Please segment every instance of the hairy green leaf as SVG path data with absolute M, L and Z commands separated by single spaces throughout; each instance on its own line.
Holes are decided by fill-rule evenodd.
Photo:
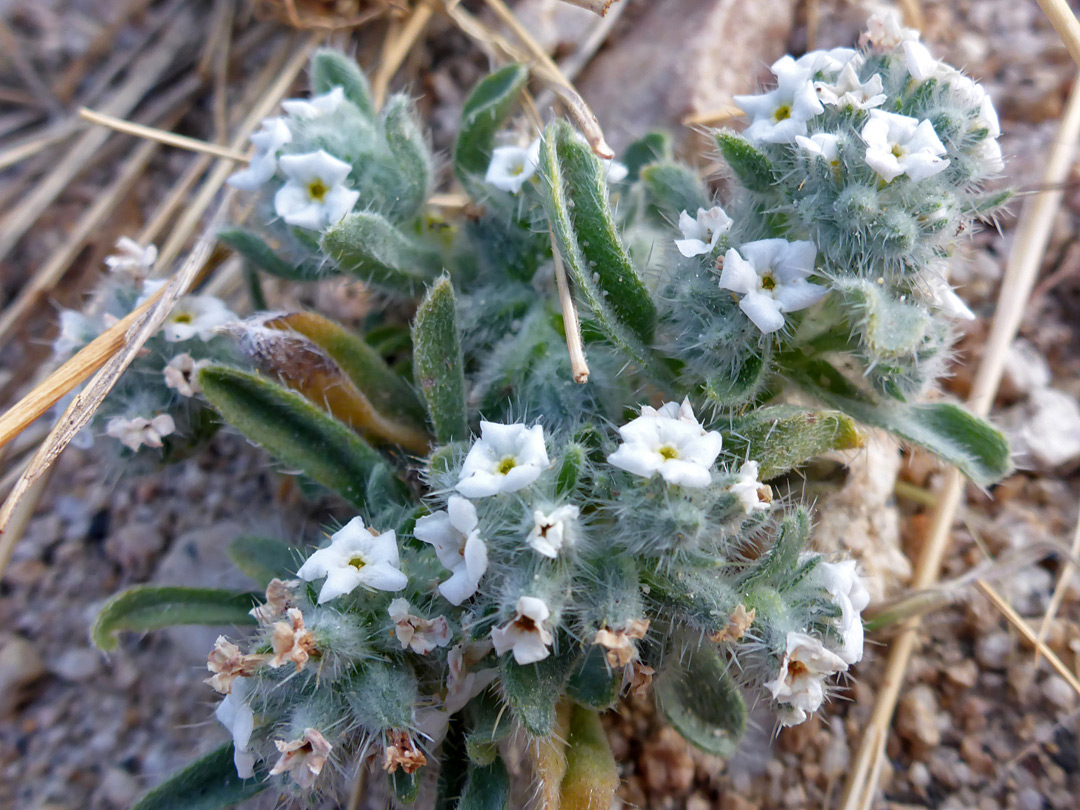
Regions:
M 598 713 L 591 709 L 575 705 L 571 711 L 566 751 L 566 770 L 560 788 L 561 810 L 598 810 L 611 807 L 620 780 L 616 762 Z
M 285 541 L 252 535 L 241 535 L 232 541 L 227 548 L 227 554 L 240 571 L 264 587 L 274 578 L 289 579 L 293 577 L 302 562 L 300 550 Z
M 501 664 L 502 675 L 501 679 L 509 705 L 527 732 L 536 737 L 548 737 L 554 727 L 554 709 L 562 695 L 578 655 L 576 650 L 553 655 L 535 664 L 518 665 L 511 656 L 506 656 Z
M 733 753 L 746 728 L 746 707 L 736 685 L 728 672 L 725 660 L 711 647 L 705 645 L 696 648 L 688 659 L 672 656 L 655 681 L 655 691 L 661 711 L 672 725 L 687 741 L 706 752 L 721 757 L 728 757 Z
M 457 804 L 457 810 L 508 810 L 510 795 L 510 784 L 508 772 L 501 758 L 497 758 L 491 763 L 484 766 L 473 765 L 469 767 L 461 796 Z
M 244 259 L 256 268 L 271 275 L 293 281 L 307 282 L 321 279 L 337 274 L 337 269 L 326 263 L 319 265 L 312 263 L 291 264 L 280 257 L 260 236 L 249 230 L 239 227 L 225 227 L 218 232 L 218 239 L 241 255 Z
M 172 775 L 159 785 L 149 791 L 133 805 L 132 810 L 224 810 L 258 794 L 268 786 L 257 770 L 255 778 L 244 780 L 237 775 L 233 757 L 234 746 L 230 743 L 217 749 Z
M 314 94 L 324 94 L 336 87 L 341 87 L 346 98 L 354 104 L 369 118 L 374 119 L 375 111 L 369 84 L 365 76 L 354 60 L 333 49 L 324 48 L 316 51 L 312 58 L 311 69 L 311 86 Z
M 383 109 L 383 120 L 387 142 L 395 161 L 395 167 L 400 178 L 400 183 L 395 209 L 396 216 L 403 219 L 414 217 L 422 210 L 430 190 L 432 172 L 431 155 L 426 141 L 413 116 L 412 105 L 408 97 L 400 94 L 391 96 Z
M 329 228 L 322 237 L 322 248 L 342 270 L 361 279 L 385 291 L 411 297 L 417 295 L 425 285 L 433 280 L 441 269 L 441 259 L 436 252 L 410 238 L 381 215 L 371 212 L 354 212 Z
M 779 476 L 818 456 L 834 450 L 855 449 L 864 446 L 865 440 L 850 417 L 838 411 L 818 411 L 790 406 L 772 406 L 757 410 L 734 423 L 730 432 L 725 434 L 725 450 L 736 458 L 747 458 L 759 463 L 759 479 L 766 481 Z
M 528 79 L 528 69 L 522 64 L 510 64 L 498 70 L 481 80 L 472 91 L 464 105 L 461 125 L 455 145 L 453 161 L 455 174 L 465 184 L 471 184 L 475 175 L 483 176 L 487 171 L 494 145 L 495 134 L 509 115 Z
M 638 179 L 643 168 L 649 164 L 664 160 L 670 160 L 673 155 L 673 145 L 671 135 L 665 131 L 653 131 L 633 142 L 628 146 L 623 155 L 621 161 L 627 169 L 627 182 L 633 182 Z
M 128 589 L 109 600 L 98 615 L 91 630 L 91 637 L 95 645 L 104 652 L 114 650 L 117 645 L 116 634 L 121 631 L 147 631 L 180 625 L 251 625 L 256 621 L 248 612 L 259 603 L 258 595 L 215 589 L 204 589 L 175 586 L 161 586 L 141 585 Z
M 728 130 L 721 130 L 714 135 L 721 154 L 742 184 L 752 192 L 766 193 L 772 190 L 775 182 L 772 166 L 765 155 L 742 136 Z
M 704 184 L 696 171 L 683 164 L 669 160 L 665 160 L 642 167 L 641 179 L 646 191 L 646 200 L 658 210 L 665 219 L 673 224 L 678 222 L 680 213 L 685 210 L 692 216 L 696 216 L 698 208 L 709 208 L 709 196 Z
M 414 377 L 423 392 L 438 443 L 446 443 L 467 438 L 469 433 L 465 400 L 465 387 L 461 344 L 457 320 L 455 295 L 449 277 L 443 276 L 434 283 L 418 308 L 413 325 Z

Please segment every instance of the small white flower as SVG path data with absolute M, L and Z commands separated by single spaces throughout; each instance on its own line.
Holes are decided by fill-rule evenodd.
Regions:
M 554 639 L 552 634 L 545 624 L 550 616 L 550 610 L 544 601 L 538 598 L 523 595 L 517 601 L 515 617 L 504 626 L 495 628 L 491 632 L 491 637 L 496 653 L 500 656 L 512 650 L 515 661 L 520 665 L 538 662 L 548 657 Z
M 915 39 L 909 39 L 899 44 L 904 55 L 905 65 L 909 73 L 916 82 L 923 82 L 939 73 L 941 66 L 940 61 L 934 58 L 925 45 Z
M 817 247 L 810 241 L 789 241 L 782 239 L 767 239 L 743 244 L 739 249 L 729 249 L 725 255 L 719 287 L 742 295 L 738 306 L 763 333 L 772 333 L 782 328 L 785 322 L 784 314 L 809 307 L 826 295 L 829 288 L 811 283 L 808 279 L 813 273 Z
M 411 649 L 418 654 L 425 655 L 436 647 L 446 647 L 450 640 L 451 634 L 446 617 L 439 616 L 431 620 L 412 614 L 409 602 L 403 598 L 396 598 L 389 605 L 388 612 L 391 619 L 395 624 L 395 633 L 403 649 Z
M 626 179 L 629 173 L 628 168 L 623 164 L 613 159 L 601 159 L 601 163 L 604 169 L 605 179 L 609 184 L 619 183 Z
M 415 538 L 434 546 L 439 561 L 453 574 L 448 580 L 440 584 L 439 591 L 451 604 L 458 606 L 475 593 L 487 567 L 488 561 L 486 544 L 479 534 L 476 508 L 471 502 L 459 496 L 453 495 L 448 500 L 447 509 L 418 519 L 414 529 Z
M 949 161 L 941 157 L 947 152 L 929 120 L 918 121 L 914 118 L 876 110 L 870 110 L 870 119 L 863 127 L 861 136 L 866 145 L 865 161 L 886 183 L 905 173 L 914 181 L 919 181 L 933 176 L 947 168 Z
M 218 327 L 235 320 L 237 316 L 231 312 L 221 299 L 211 296 L 187 296 L 178 300 L 162 325 L 161 332 L 168 342 L 180 342 L 197 338 L 205 342 L 216 336 Z
M 337 110 L 345 100 L 343 88 L 335 87 L 326 93 L 306 99 L 298 98 L 284 100 L 281 105 L 288 115 L 299 120 L 309 120 L 319 118 L 331 114 Z
M 529 427 L 519 424 L 501 424 L 481 421 L 481 438 L 474 442 L 464 461 L 460 478 L 455 488 L 465 497 L 476 498 L 517 491 L 532 484 L 550 464 L 546 449 L 542 425 Z
M 997 140 L 987 137 L 978 143 L 972 153 L 978 164 L 979 171 L 983 174 L 998 174 L 1004 169 L 1004 162 L 1000 146 Z
M 528 147 L 510 146 L 495 147 L 484 181 L 500 189 L 516 195 L 524 185 L 535 173 L 539 162 L 540 142 L 537 138 Z
M 255 755 L 249 751 L 250 740 L 254 727 L 254 716 L 252 710 L 246 701 L 250 688 L 246 678 L 237 678 L 232 684 L 232 689 L 218 705 L 215 710 L 215 718 L 230 731 L 233 739 L 234 749 L 234 763 L 238 776 L 243 779 L 253 778 L 254 774 Z
M 735 96 L 734 101 L 751 119 L 751 123 L 744 133 L 745 137 L 752 141 L 775 143 L 791 143 L 797 135 L 806 135 L 808 121 L 823 111 L 823 106 L 818 98 L 811 80 L 812 74 L 808 69 L 799 67 L 790 56 L 784 56 L 773 65 L 773 71 L 777 78 L 777 88 L 764 94 Z
M 902 27 L 899 16 L 894 12 L 886 12 L 872 15 L 867 24 L 867 30 L 860 38 L 860 44 L 869 43 L 877 49 L 882 51 L 894 49 L 902 43 L 909 41 L 917 41 L 920 33 L 915 29 Z
M 824 105 L 842 108 L 852 108 L 860 110 L 867 110 L 881 105 L 888 97 L 882 92 L 883 84 L 880 74 L 875 74 L 865 82 L 861 82 L 855 68 L 849 63 L 842 69 L 834 84 L 817 81 L 814 85 L 818 97 Z
M 729 231 L 733 222 L 719 205 L 707 210 L 699 207 L 696 217 L 692 217 L 685 210 L 680 213 L 679 226 L 684 238 L 674 241 L 680 253 L 687 258 L 709 253 L 714 249 L 721 236 Z
M 343 183 L 351 171 L 350 165 L 321 149 L 311 153 L 286 155 L 280 158 L 281 170 L 288 180 L 276 193 L 274 199 L 275 212 L 288 224 L 311 230 L 321 230 L 340 221 L 353 207 L 359 198 L 359 192 L 349 188 Z
M 820 562 L 813 571 L 815 578 L 829 593 L 835 604 L 841 608 L 841 616 L 834 621 L 840 637 L 841 645 L 836 654 L 848 665 L 856 664 L 863 658 L 864 644 L 864 631 L 861 614 L 870 602 L 870 594 L 863 584 L 857 570 L 857 563 L 853 560 L 846 560 L 839 563 Z
M 143 247 L 129 237 L 123 236 L 116 241 L 117 254 L 106 256 L 104 261 L 107 267 L 114 273 L 128 275 L 133 281 L 140 282 L 145 280 L 157 259 L 158 253 L 156 246 L 152 244 Z
M 114 417 L 109 420 L 106 430 L 107 435 L 118 440 L 132 451 L 138 451 L 143 445 L 154 448 L 159 448 L 163 446 L 162 438 L 175 432 L 176 427 L 173 417 L 168 414 L 160 414 L 151 419 L 143 417 L 128 419 L 121 417 Z
M 802 633 L 788 632 L 786 639 L 786 647 L 777 678 L 763 684 L 777 702 L 788 707 L 780 722 L 786 726 L 796 725 L 805 721 L 809 715 L 820 707 L 825 698 L 824 679 L 836 673 L 846 671 L 849 666 L 838 655 L 826 649 L 818 639 Z
M 998 138 L 1001 133 L 999 118 L 992 100 L 989 94 L 981 84 L 949 67 L 949 73 L 946 77 L 950 88 L 959 103 L 978 108 L 979 112 L 975 121 L 977 127 L 986 129 L 990 138 Z
M 318 598 L 320 604 L 349 593 L 359 586 L 385 591 L 399 591 L 407 585 L 407 576 L 399 570 L 400 563 L 395 531 L 391 530 L 377 534 L 366 528 L 362 519 L 357 516 L 332 536 L 330 545 L 313 553 L 299 570 L 297 576 L 308 582 L 326 577 Z
M 811 77 L 819 74 L 828 75 L 834 75 L 839 72 L 848 64 L 857 65 L 861 60 L 857 52 L 851 48 L 840 47 L 827 50 L 816 50 L 808 52 L 794 61 L 795 66 L 808 71 Z M 779 59 L 772 67 L 773 72 L 778 75 L 778 69 L 782 69 L 785 64 Z
M 747 461 L 740 468 L 736 482 L 729 487 L 728 491 L 737 498 L 747 515 L 769 510 L 771 505 L 772 495 L 770 488 L 758 480 L 759 468 L 757 461 Z
M 571 505 L 563 505 L 546 514 L 541 510 L 534 510 L 534 525 L 526 539 L 526 543 L 539 553 L 552 559 L 557 558 L 561 549 L 571 537 L 574 524 L 580 514 L 579 507 Z
M 283 147 L 292 141 L 292 134 L 285 119 L 281 117 L 263 119 L 260 130 L 252 134 L 250 139 L 255 148 L 255 152 L 248 166 L 229 177 L 227 182 L 232 187 L 246 191 L 256 191 L 269 181 L 277 171 L 279 154 Z
M 722 435 L 714 431 L 706 432 L 694 415 L 689 400 L 685 398 L 682 404 L 667 403 L 658 410 L 644 405 L 639 417 L 618 429 L 624 443 L 606 459 L 609 463 L 634 474 L 648 478 L 658 472 L 670 484 L 699 488 L 708 486 L 712 479 L 710 470 L 722 447 Z
M 809 137 L 797 136 L 795 140 L 797 145 L 812 157 L 820 158 L 836 169 L 840 164 L 839 151 L 839 139 L 837 135 L 829 133 L 817 133 Z
M 198 379 L 198 374 L 200 370 L 209 364 L 209 360 L 203 359 L 196 361 L 190 354 L 182 353 L 173 357 L 163 369 L 163 374 L 166 386 L 170 389 L 175 390 L 180 396 L 190 398 L 201 391 Z
M 923 288 L 931 302 L 947 315 L 951 317 L 963 320 L 976 320 L 976 315 L 953 289 L 946 280 L 944 274 L 931 267 L 922 276 Z

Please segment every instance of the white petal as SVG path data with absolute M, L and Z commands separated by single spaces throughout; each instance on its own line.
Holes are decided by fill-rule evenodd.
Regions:
M 680 240 L 674 240 L 677 248 L 684 257 L 690 258 L 705 254 L 710 253 L 712 249 L 710 245 L 698 239 L 684 239 Z
M 642 448 L 629 444 L 623 444 L 614 452 L 607 457 L 607 461 L 614 466 L 640 476 L 650 478 L 662 465 L 663 459 L 659 454 L 650 452 Z
M 807 308 L 818 302 L 829 292 L 829 288 L 803 280 L 781 284 L 773 295 L 781 312 L 791 312 Z
M 755 292 L 747 293 L 739 302 L 740 308 L 763 333 L 768 334 L 778 331 L 783 327 L 785 320 L 779 306 L 778 302 L 770 296 Z
M 737 293 L 747 294 L 758 288 L 758 275 L 753 264 L 742 257 L 737 249 L 731 248 L 725 253 L 724 265 L 719 282 L 720 288 L 730 290 Z

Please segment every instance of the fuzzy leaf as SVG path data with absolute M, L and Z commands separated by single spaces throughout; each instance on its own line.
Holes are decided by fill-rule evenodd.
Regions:
M 591 645 L 581 660 L 579 668 L 575 670 L 568 683 L 567 688 L 568 693 L 575 701 L 595 709 L 604 710 L 612 707 L 620 694 L 623 678 L 622 667 L 613 668 L 608 666 L 603 649 L 600 645 Z
M 756 399 L 768 385 L 771 375 L 771 363 L 758 354 L 748 354 L 737 371 L 718 370 L 706 380 L 703 386 L 703 392 L 707 400 L 716 406 L 726 409 L 738 408 Z
M 923 344 L 931 325 L 930 313 L 923 307 L 897 300 L 883 293 L 878 285 L 866 280 L 856 279 L 841 281 L 833 286 L 843 297 L 847 305 L 861 315 L 858 324 L 867 348 L 873 357 L 885 359 L 908 358 L 915 354 Z
M 133 805 L 132 810 L 224 810 L 258 794 L 267 787 L 267 782 L 257 773 L 255 778 L 244 780 L 237 775 L 232 742 L 215 750 L 167 778 L 164 782 L 149 791 Z
M 577 656 L 576 651 L 558 655 L 554 654 L 535 664 L 518 665 L 511 656 L 506 656 L 502 663 L 502 681 L 508 702 L 527 732 L 535 737 L 546 737 L 551 734 L 554 724 L 554 709 L 563 693 Z
M 403 663 L 389 663 L 377 660 L 365 661 L 349 681 L 345 696 L 352 711 L 352 721 L 370 735 L 378 735 L 391 730 L 409 728 L 412 722 L 413 707 L 417 699 L 417 678 L 411 667 Z
M 627 182 L 633 182 L 638 179 L 643 168 L 649 164 L 664 160 L 670 160 L 673 155 L 673 147 L 671 135 L 664 131 L 656 131 L 648 133 L 630 144 L 625 151 L 621 161 L 628 171 Z
M 387 102 L 383 112 L 385 133 L 390 150 L 396 162 L 396 169 L 401 181 L 395 207 L 395 216 L 404 219 L 415 217 L 423 208 L 430 190 L 432 170 L 430 152 L 423 134 L 415 122 L 409 97 L 402 95 L 394 95 Z
M 469 184 L 476 175 L 482 176 L 486 173 L 492 154 L 495 134 L 509 115 L 528 79 L 528 69 L 522 64 L 509 64 L 481 80 L 473 89 L 464 105 L 461 124 L 454 150 L 454 172 L 463 183 Z
M 210 366 L 200 372 L 200 383 L 206 397 L 225 419 L 249 439 L 262 447 L 290 468 L 298 470 L 361 508 L 366 505 L 365 486 L 374 471 L 387 467 L 383 457 L 347 426 L 324 412 L 303 397 L 259 375 L 221 366 Z M 403 495 L 404 488 L 399 484 L 396 489 Z
M 893 400 L 876 401 L 868 394 L 860 390 L 829 363 L 819 360 L 803 360 L 790 367 L 793 379 L 806 390 L 827 404 L 846 413 L 859 422 L 888 430 L 906 441 L 924 447 L 955 466 L 977 485 L 987 486 L 1001 479 L 1012 470 L 1009 447 L 1004 435 L 988 423 L 954 404 L 940 403 L 910 405 Z
M 418 797 L 421 785 L 421 780 L 418 773 L 409 774 L 400 768 L 390 775 L 390 782 L 397 802 L 404 804 L 412 804 Z
M 334 275 L 339 271 L 328 263 L 293 265 L 281 258 L 277 254 L 261 237 L 249 230 L 239 227 L 225 227 L 218 232 L 218 239 L 241 255 L 245 260 L 258 269 L 271 275 L 289 280 L 302 282 L 318 280 Z
M 434 283 L 418 308 L 413 325 L 414 375 L 424 395 L 438 443 L 467 439 L 469 431 L 465 401 L 465 387 L 461 344 L 457 321 L 455 293 L 449 278 L 444 275 Z
M 810 530 L 809 512 L 800 507 L 787 515 L 780 524 L 773 545 L 753 565 L 742 577 L 739 588 L 746 596 L 747 605 L 751 608 L 755 607 L 752 591 L 763 585 L 767 586 L 765 590 L 785 590 L 793 584 L 800 571 L 799 558 L 809 538 Z
M 575 442 L 570 442 L 564 446 L 558 461 L 558 470 L 556 478 L 556 493 L 560 496 L 568 496 L 576 489 L 583 474 L 587 459 L 587 449 L 582 445 Z
M 671 655 L 668 664 L 657 677 L 654 688 L 661 711 L 676 730 L 689 742 L 702 750 L 715 756 L 728 757 L 733 753 L 746 728 L 746 707 L 737 687 L 728 672 L 724 659 L 708 646 L 697 647 L 688 662 Z
M 411 297 L 417 295 L 425 285 L 433 280 L 441 268 L 441 260 L 437 253 L 409 238 L 381 215 L 371 212 L 353 212 L 326 231 L 322 238 L 322 248 L 341 269 L 385 291 Z
M 117 645 L 116 634 L 121 631 L 147 631 L 180 625 L 252 625 L 256 621 L 248 612 L 259 604 L 258 595 L 215 589 L 202 589 L 174 586 L 158 586 L 142 585 L 128 589 L 109 600 L 98 615 L 91 630 L 91 638 L 98 648 L 107 652 L 115 649 Z
M 301 555 L 299 549 L 281 540 L 251 535 L 242 535 L 231 542 L 227 549 L 227 554 L 240 571 L 264 587 L 274 578 L 289 579 L 293 577 L 301 564 Z
M 645 165 L 641 171 L 641 179 L 647 192 L 646 198 L 670 223 L 677 223 L 681 212 L 685 210 L 693 217 L 699 208 L 710 208 L 709 197 L 703 182 L 697 173 L 687 165 L 668 160 Z
M 506 767 L 501 758 L 496 758 L 491 764 L 484 766 L 473 765 L 469 767 L 464 787 L 457 805 L 457 810 L 505 810 L 509 807 L 510 789 L 509 776 Z
M 759 462 L 759 479 L 766 481 L 779 476 L 829 451 L 854 449 L 864 446 L 866 440 L 850 417 L 837 411 L 817 411 L 789 406 L 772 406 L 755 411 L 734 424 L 730 433 L 725 434 L 725 450 L 735 458 L 746 458 Z
M 579 706 L 574 706 L 571 711 L 569 733 L 566 749 L 566 771 L 561 784 L 561 810 L 606 810 L 611 807 L 620 780 L 614 756 L 597 711 Z
M 976 217 L 987 218 L 995 216 L 1015 196 L 1015 191 L 1010 189 L 992 191 L 974 195 L 970 198 L 971 210 Z
M 715 138 L 721 154 L 742 184 L 752 192 L 766 193 L 771 191 L 775 182 L 772 167 L 765 155 L 742 136 L 730 131 L 724 130 L 716 133 Z
M 354 60 L 333 49 L 325 48 L 316 51 L 312 59 L 311 68 L 311 86 L 314 94 L 323 94 L 330 91 L 335 87 L 342 87 L 346 98 L 358 107 L 369 118 L 374 119 L 375 111 L 369 84 L 365 76 Z
M 497 744 L 510 734 L 512 723 L 509 717 L 504 715 L 504 704 L 493 697 L 489 689 L 469 703 L 469 709 L 472 719 L 469 730 L 465 736 L 465 744 L 467 755 L 471 762 L 481 766 L 489 765 L 496 760 L 498 755 Z

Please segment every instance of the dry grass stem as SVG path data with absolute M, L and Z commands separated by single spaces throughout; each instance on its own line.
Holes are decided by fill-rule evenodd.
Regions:
M 1040 6 L 1062 40 L 1075 62 L 1080 66 L 1080 22 L 1066 0 L 1037 0 Z
M 1038 632 L 1035 659 L 1037 665 L 1041 649 L 1040 645 L 1045 641 L 1053 621 L 1064 597 L 1070 581 L 1077 571 L 1076 564 L 1072 561 L 1080 555 L 1080 515 L 1078 517 L 1070 549 L 1070 559 L 1066 560 L 1061 570 L 1054 590 Z
M 690 127 L 705 126 L 718 126 L 743 115 L 743 111 L 732 103 L 719 108 L 691 114 L 683 118 L 681 122 L 684 126 Z
M 172 133 L 165 130 L 132 122 L 110 115 L 83 108 L 78 111 L 81 119 L 109 128 L 115 131 L 136 136 L 162 144 L 202 153 L 240 163 L 249 163 L 250 157 L 241 152 L 227 147 L 197 139 Z
M 77 130 L 75 121 L 67 120 L 9 147 L 0 153 L 0 171 L 38 154 L 44 149 L 67 138 Z
M 587 383 L 590 374 L 584 352 L 580 331 L 580 326 L 574 303 L 570 291 L 563 261 L 553 233 L 549 230 L 553 254 L 554 271 L 560 305 L 563 317 L 565 336 L 569 353 L 572 375 L 576 383 Z
M 420 2 L 415 8 L 393 40 L 388 43 L 372 79 L 372 91 L 376 108 L 381 108 L 386 96 L 389 83 L 410 51 L 420 39 L 434 12 L 432 5 L 428 2 Z
M 565 3 L 588 10 L 602 17 L 606 15 L 611 7 L 620 1 L 618 0 L 561 0 Z M 616 5 L 616 11 L 620 11 L 625 8 L 625 4 L 621 5 Z
M 983 417 L 989 412 L 1003 373 L 1006 353 L 1018 330 L 1046 249 L 1052 224 L 1063 197 L 1062 184 L 1067 177 L 1076 151 L 1076 142 L 1080 132 L 1080 83 L 1076 81 L 1039 183 L 1049 191 L 1028 198 L 1021 215 L 1005 272 L 989 339 L 977 371 L 968 403 L 972 411 Z M 873 802 L 884 757 L 885 743 L 908 663 L 917 643 L 918 620 L 912 620 L 892 645 L 870 724 L 862 739 L 850 770 L 842 804 L 843 810 L 868 810 Z M 962 500 L 964 485 L 962 475 L 953 467 L 948 472 L 934 512 L 928 536 L 917 564 L 912 587 L 917 590 L 926 589 L 937 580 L 955 518 Z

